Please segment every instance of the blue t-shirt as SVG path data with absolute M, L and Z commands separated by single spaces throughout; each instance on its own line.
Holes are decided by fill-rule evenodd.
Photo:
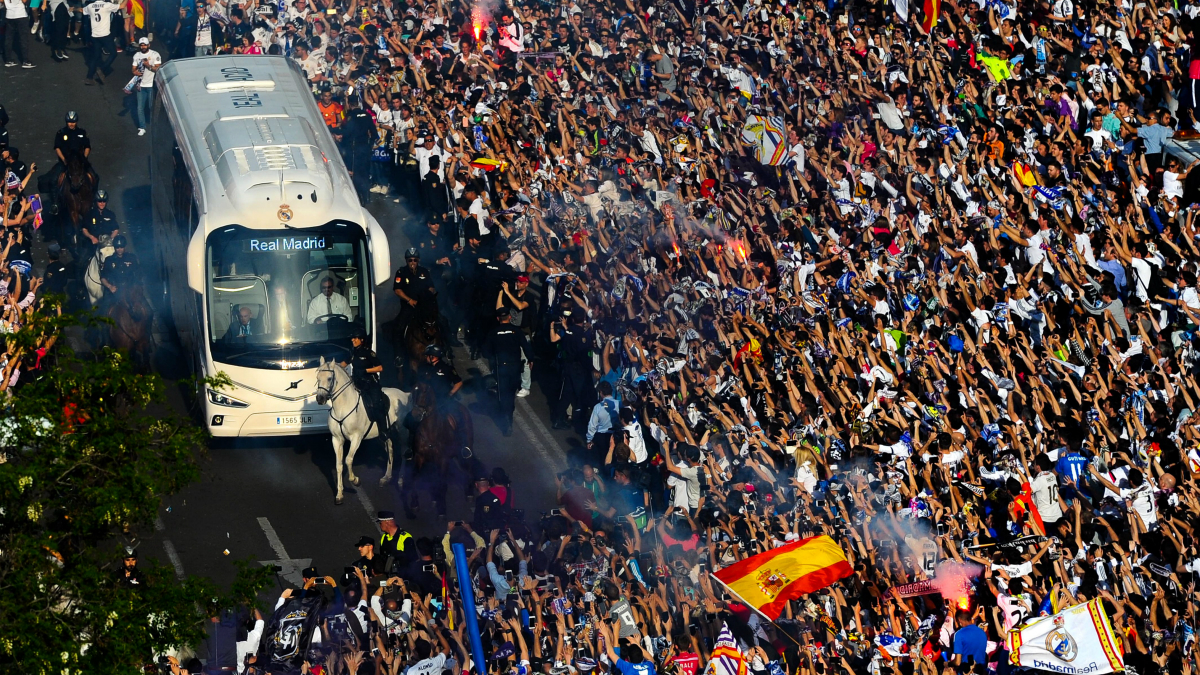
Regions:
M 987 638 L 985 631 L 975 625 L 969 625 L 960 629 L 954 634 L 953 647 L 953 653 L 962 655 L 964 663 L 976 662 L 982 664 L 986 664 L 987 660 L 986 654 Z
M 1087 473 L 1088 460 L 1078 453 L 1072 453 L 1061 456 L 1056 463 L 1056 471 L 1059 475 L 1067 478 L 1078 485 L 1082 476 Z
M 622 659 L 618 659 L 615 664 L 616 670 L 622 675 L 655 675 L 655 669 L 652 662 L 645 660 L 638 664 L 633 664 Z

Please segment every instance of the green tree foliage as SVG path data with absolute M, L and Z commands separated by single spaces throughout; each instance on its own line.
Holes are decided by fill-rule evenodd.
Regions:
M 120 541 L 153 524 L 162 496 L 174 493 L 198 476 L 197 458 L 203 450 L 204 432 L 170 412 L 164 402 L 164 384 L 158 376 L 137 374 L 123 354 L 105 350 L 90 358 L 75 357 L 60 345 L 37 371 L 24 373 L 21 386 L 0 410 L 0 670 L 24 673 L 132 673 L 169 646 L 198 644 L 202 638 L 204 617 L 216 607 L 253 599 L 268 580 L 269 570 L 245 568 L 233 594 L 222 594 L 210 581 L 194 577 L 178 582 L 169 568 L 142 560 L 143 583 L 135 589 L 116 585 Z M 39 345 L 74 321 L 69 318 L 40 316 L 18 333 L 7 337 L 9 349 Z M 34 358 L 25 358 L 24 367 L 33 367 Z

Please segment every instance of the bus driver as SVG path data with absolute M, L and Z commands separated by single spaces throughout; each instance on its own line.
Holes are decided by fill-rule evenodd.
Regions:
M 324 277 L 321 282 L 321 293 L 312 299 L 308 308 L 306 319 L 308 323 L 325 323 L 333 316 L 341 316 L 348 322 L 351 318 L 351 309 L 346 297 L 334 291 L 334 280 L 330 277 Z

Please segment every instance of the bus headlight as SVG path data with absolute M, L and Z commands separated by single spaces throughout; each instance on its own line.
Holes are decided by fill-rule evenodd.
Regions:
M 219 391 L 210 388 L 206 390 L 211 403 L 220 406 L 236 408 L 247 408 L 249 404 L 238 399 L 232 397 Z

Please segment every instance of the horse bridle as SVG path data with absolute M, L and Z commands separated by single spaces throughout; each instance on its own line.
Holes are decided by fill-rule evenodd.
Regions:
M 337 422 L 340 428 L 344 428 L 344 421 L 354 414 L 361 405 L 363 400 L 361 392 L 355 392 L 359 394 L 355 406 L 346 415 L 339 419 L 333 414 L 332 406 L 334 398 L 339 395 L 353 384 L 353 380 L 351 379 L 335 391 L 321 385 L 317 385 L 317 391 L 327 393 L 330 404 L 330 418 Z M 370 424 L 367 428 L 367 434 L 370 430 Z

